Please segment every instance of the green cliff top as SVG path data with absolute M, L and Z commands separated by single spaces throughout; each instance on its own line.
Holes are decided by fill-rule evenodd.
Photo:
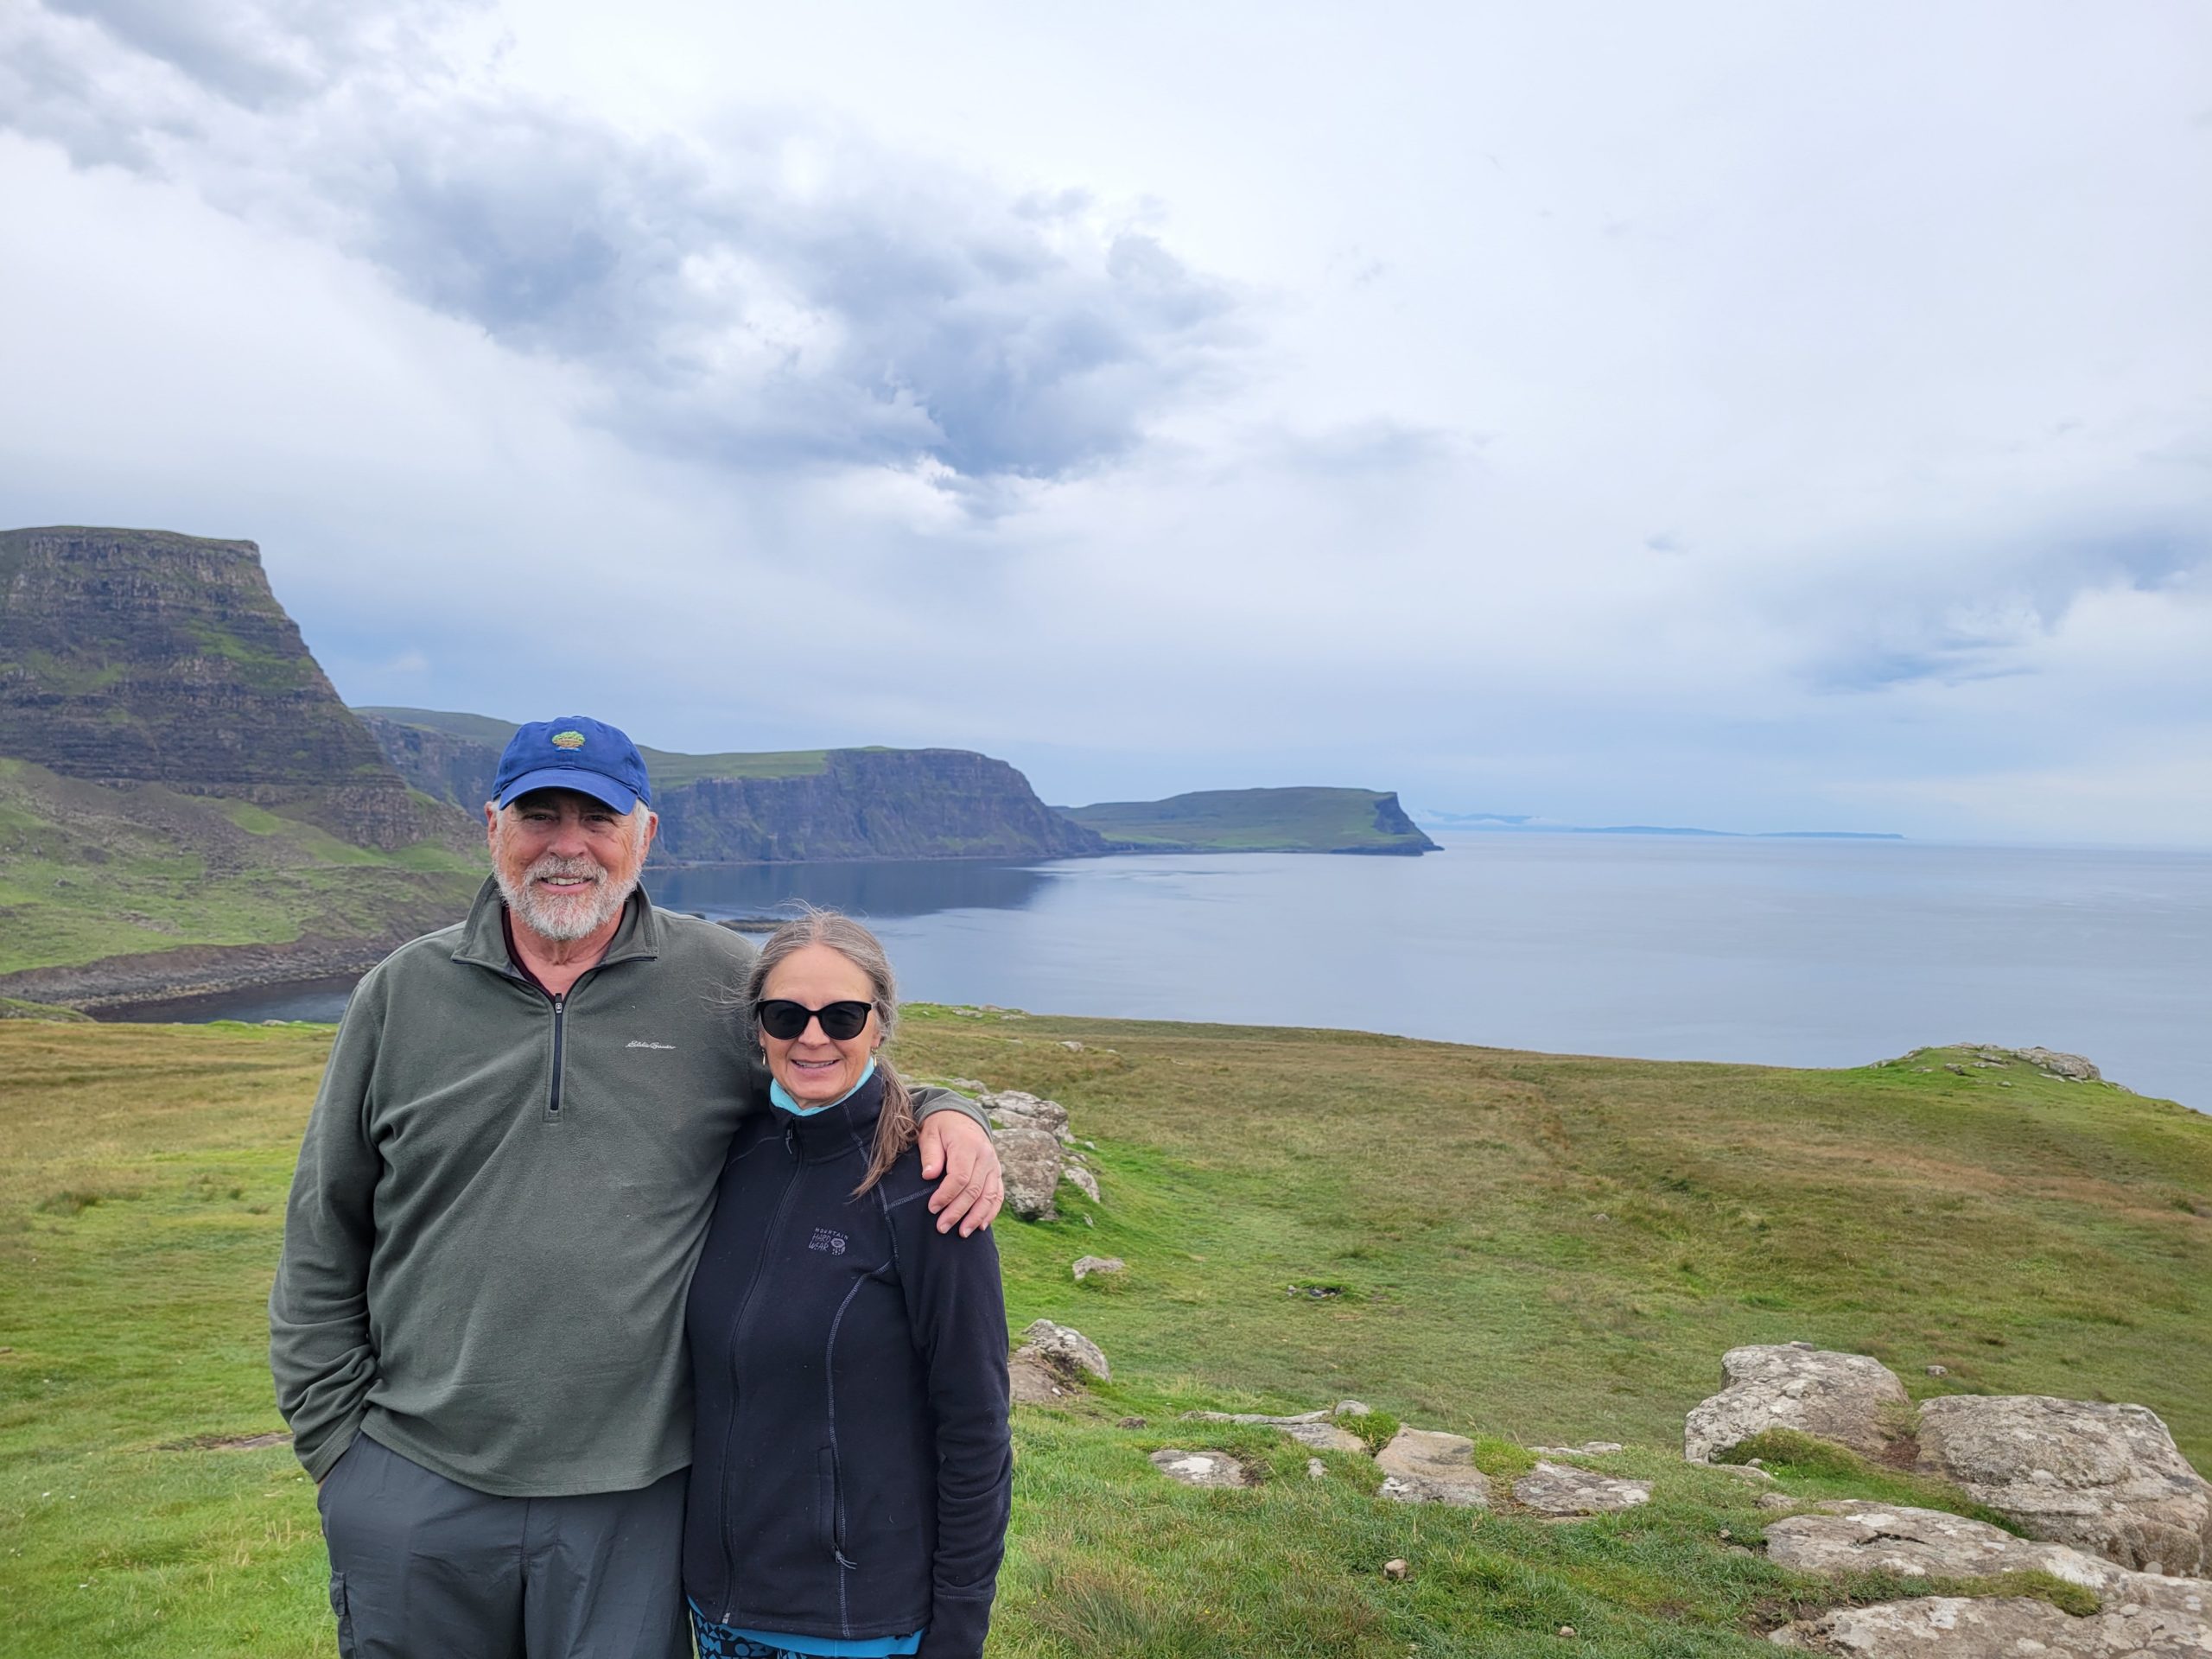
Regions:
M 1339 787 L 1308 786 L 1197 791 L 1150 802 L 1113 802 L 1061 809 L 1065 816 L 1128 849 L 1147 851 L 1419 853 L 1435 849 L 1435 844 L 1404 816 L 1395 792 Z
M 817 775 L 826 770 L 830 749 L 785 752 L 734 752 L 696 755 L 639 746 L 655 788 L 671 787 L 709 779 L 779 778 Z M 391 706 L 364 706 L 354 712 L 433 732 L 488 748 L 497 756 L 518 728 L 518 722 L 472 714 Z

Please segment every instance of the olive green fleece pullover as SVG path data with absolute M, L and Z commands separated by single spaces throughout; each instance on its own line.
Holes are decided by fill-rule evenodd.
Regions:
M 363 978 L 347 1006 L 308 1124 L 287 1210 L 283 1251 L 270 1299 L 271 1369 L 301 1462 L 319 1480 L 359 1433 L 446 1477 L 490 1494 L 536 1497 L 639 1489 L 690 1461 L 690 1387 L 683 1325 L 686 1293 L 734 1128 L 747 1113 L 766 1109 L 766 1081 L 746 1019 L 732 1005 L 754 950 L 730 929 L 656 910 L 637 893 L 601 962 L 556 1001 L 512 964 L 497 886 L 487 879 L 466 921 L 404 945 Z M 958 1109 L 981 1117 L 956 1095 L 924 1090 L 918 1110 Z

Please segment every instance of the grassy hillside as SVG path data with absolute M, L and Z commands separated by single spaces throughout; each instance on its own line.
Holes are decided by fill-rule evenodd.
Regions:
M 1141 851 L 1416 853 L 1433 849 L 1434 844 L 1404 816 L 1395 793 L 1329 786 L 1196 791 L 1152 802 L 1103 803 L 1062 809 L 1065 815 L 1121 847 Z
M 1874 1067 L 1833 1073 L 1550 1057 L 1342 1033 L 1076 1020 L 917 1008 L 899 1042 L 908 1072 L 1037 1090 L 1068 1104 L 1103 1185 L 1097 1207 L 1064 1186 L 1059 1222 L 1000 1224 L 1013 1325 L 1048 1315 L 1101 1341 L 1116 1380 L 1070 1409 L 1017 1413 L 1016 1523 L 992 1651 L 1001 1656 L 1556 1655 L 1560 1624 L 1600 1655 L 1758 1655 L 1764 1629 L 1840 1592 L 1729 1548 L 1760 1535 L 1751 1487 L 1678 1463 L 1681 1413 L 1715 1386 L 1726 1345 L 1793 1337 L 1880 1355 L 1915 1390 L 2028 1391 L 2139 1401 L 2158 1408 L 2202 1468 L 2212 1459 L 2212 1120 L 2116 1090 L 2008 1071 Z M 264 1364 L 264 1306 L 289 1168 L 329 1033 L 313 1027 L 105 1027 L 0 1021 L 0 1592 L 12 1656 L 327 1653 L 322 1554 L 309 1490 L 284 1448 L 234 1444 L 278 1428 Z M 1612 1465 L 1658 1483 L 1647 1509 L 1568 1527 L 1380 1502 L 1371 1465 L 1331 1453 L 1322 1480 L 1265 1431 L 1177 1421 L 1192 1406 L 1307 1408 L 1349 1395 L 1412 1422 L 1472 1433 L 1492 1474 L 1524 1468 L 1529 1443 L 1602 1437 L 1631 1443 Z M 1168 1486 L 1144 1461 L 1161 1446 L 1238 1449 L 1268 1476 L 1256 1491 L 1200 1493 Z M 1783 1468 L 1787 1490 L 1904 1497 L 1896 1477 Z M 1126 1276 L 1072 1283 L 1067 1263 L 1086 1252 L 1126 1258 Z M 1379 1575 L 1391 1556 L 1413 1564 L 1403 1585 Z
M 0 758 L 0 975 L 208 946 L 285 945 L 308 939 L 397 939 L 464 909 L 486 867 L 480 855 L 427 840 L 391 853 L 352 844 L 313 824 L 240 800 L 178 793 L 155 784 L 116 788 L 64 777 L 21 760 Z

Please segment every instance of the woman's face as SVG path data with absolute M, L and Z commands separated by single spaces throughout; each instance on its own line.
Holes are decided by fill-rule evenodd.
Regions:
M 772 1075 L 796 1101 L 809 1104 L 830 1103 L 858 1085 L 871 1055 L 882 1040 L 880 1021 L 872 1008 L 865 1027 L 853 1038 L 836 1041 L 823 1033 L 819 1019 L 810 1020 L 798 1037 L 781 1040 L 761 1029 L 760 1036 Z M 841 953 L 826 944 L 812 944 L 792 953 L 772 968 L 760 991 L 761 1001 L 785 1000 L 817 1010 L 836 1001 L 874 1002 L 873 988 L 866 972 Z

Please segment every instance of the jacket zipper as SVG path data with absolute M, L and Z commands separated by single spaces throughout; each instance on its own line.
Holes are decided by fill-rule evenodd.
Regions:
M 550 1087 L 548 1112 L 550 1118 L 558 1120 L 562 1104 L 565 1010 L 566 1001 L 565 994 L 550 996 L 553 1016 L 553 1038 Z
M 720 1471 L 722 1486 L 722 1545 L 725 1564 L 725 1593 L 718 1623 L 730 1624 L 737 1613 L 734 1594 L 736 1579 L 734 1527 L 736 1508 L 728 1499 L 728 1465 L 734 1440 L 735 1421 L 740 1397 L 738 1370 L 744 1351 L 743 1343 L 758 1294 L 766 1278 L 771 1248 L 782 1226 L 804 1166 L 798 1157 L 792 1132 L 787 1128 L 783 1138 L 793 1163 L 763 1239 L 753 1276 L 733 1322 L 731 1343 L 731 1389 L 724 1434 L 724 1468 Z

